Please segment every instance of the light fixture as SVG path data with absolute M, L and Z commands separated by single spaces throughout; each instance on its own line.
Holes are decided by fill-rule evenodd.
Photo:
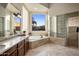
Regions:
M 21 14 L 19 13 L 13 13 L 13 15 L 18 16 L 18 15 L 21 16 Z

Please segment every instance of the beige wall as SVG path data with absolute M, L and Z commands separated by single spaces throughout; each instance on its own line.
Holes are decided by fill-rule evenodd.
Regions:
M 0 4 L 0 17 L 4 17 L 5 15 L 5 10 Z
M 50 29 L 51 27 L 50 31 L 54 33 L 57 33 L 57 24 L 56 20 L 57 22 L 56 16 L 52 16 L 50 20 L 51 21 L 51 25 Z M 53 36 L 56 37 L 56 34 Z
M 47 17 L 48 23 L 48 27 L 47 25 L 48 29 L 48 35 L 50 38 L 50 22 L 51 24 L 50 19 L 50 15 L 48 13 L 48 19 Z
M 68 18 L 68 22 L 67 26 L 79 26 L 79 16 L 75 16 L 77 17 L 72 17 Z
M 29 12 L 23 5 L 22 10 L 22 14 L 23 22 L 22 27 L 22 31 L 26 31 L 26 35 L 29 31 Z
M 43 31 L 32 31 L 32 35 L 47 35 L 48 33 L 49 32 Z

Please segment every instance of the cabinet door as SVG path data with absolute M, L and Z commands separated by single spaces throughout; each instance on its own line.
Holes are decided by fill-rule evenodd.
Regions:
M 18 49 L 18 56 L 24 56 L 24 45 L 19 48 Z
M 25 40 L 25 54 L 29 49 L 29 42 L 28 38 L 26 39 Z
M 24 46 L 25 48 L 24 43 L 25 45 L 24 41 L 25 40 L 21 41 L 22 42 L 18 43 L 18 56 L 23 56 L 25 51 L 24 50 Z
M 25 52 L 27 52 L 29 48 L 29 44 L 28 40 L 25 44 Z

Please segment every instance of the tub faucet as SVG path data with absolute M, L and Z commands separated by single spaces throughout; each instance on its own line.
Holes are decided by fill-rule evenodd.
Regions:
M 42 34 L 41 36 L 40 34 L 41 38 L 43 38 Z

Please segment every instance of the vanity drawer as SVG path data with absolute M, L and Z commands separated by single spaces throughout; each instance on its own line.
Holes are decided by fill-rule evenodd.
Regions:
M 18 43 L 18 47 L 21 47 L 19 46 L 24 45 L 24 40 Z

